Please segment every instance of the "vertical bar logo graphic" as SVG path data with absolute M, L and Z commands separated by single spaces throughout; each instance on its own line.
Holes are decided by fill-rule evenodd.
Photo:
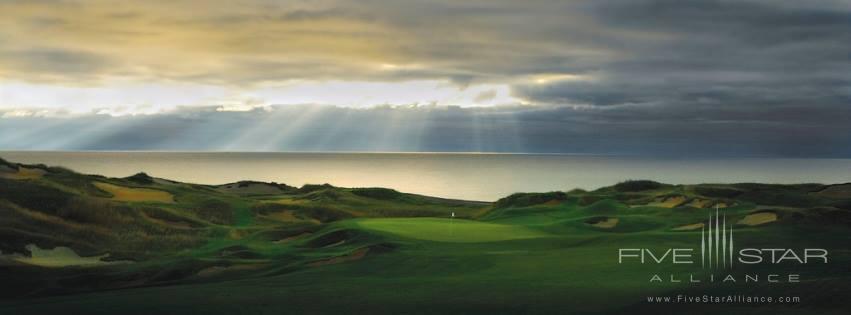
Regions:
M 716 269 L 721 268 L 728 269 L 732 268 L 734 255 L 734 251 L 733 232 L 732 225 L 728 228 L 726 224 L 726 214 L 720 215 L 717 204 L 714 216 L 710 214 L 708 222 L 701 229 L 701 266 L 704 268 Z

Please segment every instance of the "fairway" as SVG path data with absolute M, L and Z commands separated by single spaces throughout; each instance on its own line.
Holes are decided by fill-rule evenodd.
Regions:
M 457 219 L 452 220 L 439 218 L 381 218 L 379 219 L 370 219 L 358 220 L 356 224 L 364 228 L 393 234 L 409 238 L 441 242 L 454 242 L 463 243 L 505 241 L 505 240 L 547 237 L 546 233 L 519 226 L 499 224 Z

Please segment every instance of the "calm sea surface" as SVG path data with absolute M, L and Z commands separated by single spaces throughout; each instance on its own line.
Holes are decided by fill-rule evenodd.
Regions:
M 577 188 L 592 189 L 630 179 L 649 179 L 673 184 L 753 182 L 774 183 L 796 183 L 807 182 L 830 183 L 851 182 L 851 159 L 668 159 L 603 156 L 497 154 L 317 153 L 218 153 L 138 152 L 0 152 L 0 157 L 15 162 L 64 166 L 83 173 L 122 177 L 143 171 L 153 176 L 187 182 L 207 184 L 219 184 L 243 180 L 273 181 L 298 186 L 308 183 L 326 183 L 346 187 L 386 187 L 408 192 L 443 197 L 476 200 L 494 200 L 515 192 L 539 192 Z

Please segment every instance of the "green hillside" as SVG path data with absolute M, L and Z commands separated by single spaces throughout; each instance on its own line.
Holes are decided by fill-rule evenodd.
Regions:
M 646 181 L 630 181 L 592 191 L 581 191 L 514 194 L 493 203 L 452 200 L 409 194 L 383 188 L 342 188 L 325 184 L 294 187 L 283 184 L 246 181 L 215 186 L 175 182 L 139 174 L 125 178 L 107 178 L 44 165 L 23 165 L 0 160 L 0 309 L 0 313 L 24 314 L 79 313 L 91 314 L 250 313 L 441 313 L 649 313 L 687 311 L 691 313 L 849 313 L 846 300 L 851 297 L 851 250 L 851 184 L 833 185 L 809 184 L 794 185 L 744 184 L 669 185 Z M 829 264 L 768 264 L 736 266 L 736 273 L 800 274 L 801 283 L 648 283 L 649 274 L 691 273 L 700 278 L 715 271 L 673 264 L 618 264 L 618 248 L 694 247 L 716 210 L 734 232 L 739 247 L 823 248 L 830 252 Z M 669 294 L 739 294 L 801 297 L 799 304 L 766 303 L 722 305 L 646 304 L 646 296 Z

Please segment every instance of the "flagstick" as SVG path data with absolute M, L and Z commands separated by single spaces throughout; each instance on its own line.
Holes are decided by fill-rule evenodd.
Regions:
M 453 234 L 453 222 L 455 215 L 455 213 L 453 212 L 451 213 L 450 222 L 450 236 L 454 235 Z

